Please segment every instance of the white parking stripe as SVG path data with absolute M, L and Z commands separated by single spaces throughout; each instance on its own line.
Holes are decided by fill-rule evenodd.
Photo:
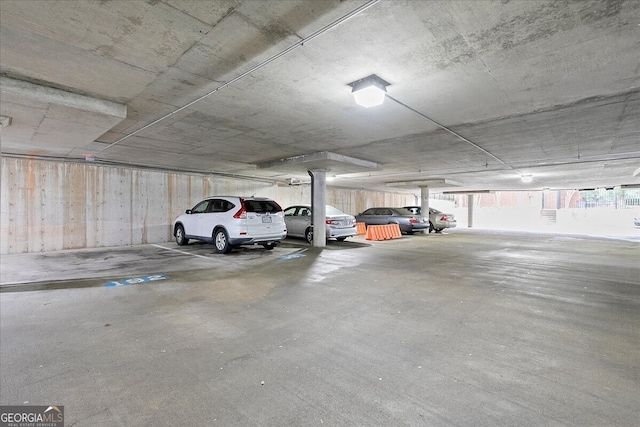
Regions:
M 159 248 L 168 250 L 176 252 L 187 255 L 191 255 L 191 256 L 203 258 L 209 260 L 212 258 L 204 256 L 187 252 L 179 250 L 172 248 L 170 248 L 155 244 L 151 244 L 151 245 Z

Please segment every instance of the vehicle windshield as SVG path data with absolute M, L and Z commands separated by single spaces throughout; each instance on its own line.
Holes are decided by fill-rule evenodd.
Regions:
M 326 215 L 331 216 L 342 215 L 346 215 L 345 213 L 332 206 L 328 205 L 326 205 Z
M 414 214 L 414 213 L 407 209 L 403 208 L 395 208 L 396 212 L 400 215 L 407 216 L 413 216 Z

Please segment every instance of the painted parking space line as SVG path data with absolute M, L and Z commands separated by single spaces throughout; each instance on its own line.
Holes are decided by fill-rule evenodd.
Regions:
M 151 244 L 151 246 L 154 246 L 159 248 L 176 252 L 186 255 L 202 258 L 209 260 L 211 260 L 211 258 L 206 256 L 201 255 L 187 252 L 172 248 L 166 247 L 156 244 Z
M 104 283 L 104 287 L 112 288 L 115 287 L 131 285 L 144 283 L 148 283 L 156 281 L 169 279 L 169 277 L 163 274 L 155 274 L 157 275 L 144 276 L 124 279 L 120 279 Z

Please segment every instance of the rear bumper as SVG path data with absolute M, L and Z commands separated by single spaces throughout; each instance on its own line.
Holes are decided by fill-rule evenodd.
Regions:
M 354 227 L 340 228 L 326 227 L 326 236 L 329 238 L 334 238 L 351 237 L 357 235 L 357 230 L 355 226 Z
M 279 234 L 251 237 L 239 237 L 229 238 L 229 244 L 233 246 L 245 245 L 250 244 L 258 244 L 280 242 L 286 238 L 286 233 L 279 233 Z
M 455 220 L 453 221 L 438 221 L 434 223 L 434 228 L 442 229 L 445 228 L 455 228 L 457 225 L 457 221 Z
M 428 222 L 426 223 L 417 223 L 405 225 L 406 224 L 399 224 L 399 228 L 400 228 L 402 232 L 412 232 L 426 230 L 430 227 Z

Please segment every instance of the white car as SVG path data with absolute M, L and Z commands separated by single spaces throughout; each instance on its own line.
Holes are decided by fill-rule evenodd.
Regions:
M 282 208 L 273 200 L 265 198 L 226 196 L 210 197 L 200 202 L 174 220 L 173 232 L 177 245 L 187 245 L 190 239 L 203 241 L 214 244 L 217 253 L 229 253 L 235 246 L 261 244 L 268 250 L 273 249 L 287 234 Z
M 289 207 L 284 210 L 284 217 L 287 228 L 288 236 L 303 237 L 310 243 L 313 241 L 312 213 L 311 206 L 305 205 L 297 205 Z M 357 235 L 355 217 L 342 212 L 335 207 L 326 205 L 326 218 L 325 222 L 327 238 L 334 238 L 339 241 L 344 241 L 347 237 L 351 237 Z

